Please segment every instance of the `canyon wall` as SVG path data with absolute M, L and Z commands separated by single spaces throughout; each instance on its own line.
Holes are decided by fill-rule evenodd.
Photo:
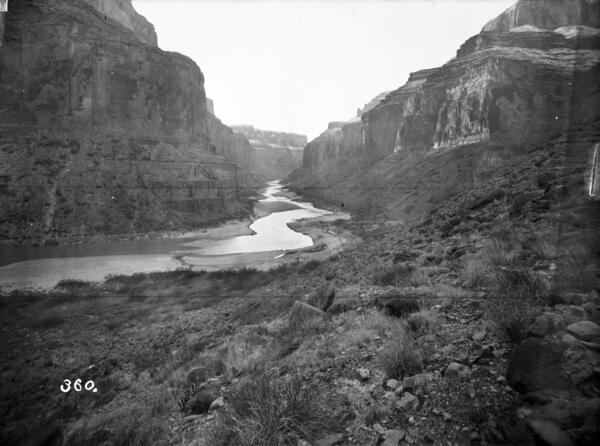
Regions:
M 153 46 L 158 46 L 156 33 L 153 25 L 148 22 L 145 18 L 136 12 L 132 4 L 132 0 L 84 0 L 95 8 L 99 12 L 107 18 L 114 20 L 131 31 L 141 41 Z
M 27 244 L 85 237 L 95 234 L 116 234 L 187 228 L 246 212 L 248 205 L 239 190 L 248 185 L 253 161 L 252 148 L 208 113 L 202 72 L 192 60 L 182 55 L 158 50 L 149 25 L 132 10 L 130 1 L 91 2 L 116 20 L 108 20 L 89 4 L 78 0 L 30 0 L 10 3 L 10 12 L 5 15 L 5 30 L 0 51 L 0 238 L 3 244 Z
M 302 165 L 302 157 L 304 148 L 307 143 L 307 136 L 285 132 L 281 132 L 257 129 L 252 126 L 246 125 L 231 126 L 236 134 L 246 138 L 254 149 L 256 158 L 254 171 L 257 178 L 263 181 L 268 181 L 284 178 Z
M 595 138 L 600 132 L 600 93 L 597 82 L 600 72 L 600 35 L 591 16 L 598 17 L 600 6 L 597 2 L 573 0 L 566 2 L 580 7 L 586 14 L 573 13 L 560 2 L 552 0 L 521 0 L 518 4 L 488 24 L 480 34 L 468 40 L 458 49 L 456 57 L 441 67 L 412 73 L 405 85 L 387 95 L 375 106 L 361 114 L 360 119 L 331 127 L 306 147 L 303 166 L 289 177 L 290 185 L 307 192 L 316 191 L 323 197 L 362 209 L 375 207 L 395 218 L 422 217 L 462 187 L 478 188 L 485 181 L 493 181 L 500 168 L 520 157 L 526 157 L 530 150 L 559 138 Z M 534 3 L 544 13 L 536 14 L 530 8 Z M 555 27 L 551 30 L 540 29 L 541 25 Z

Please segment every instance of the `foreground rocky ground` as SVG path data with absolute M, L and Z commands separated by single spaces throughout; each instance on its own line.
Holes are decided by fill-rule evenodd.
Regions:
M 435 233 L 423 236 L 394 222 L 371 224 L 338 221 L 345 231 L 355 231 L 363 242 L 327 259 L 286 265 L 271 271 L 181 272 L 113 278 L 102 284 L 66 282 L 47 295 L 9 295 L 2 297 L 2 388 L 3 440 L 10 443 L 29 434 L 38 440 L 55 437 L 55 444 L 86 444 L 279 445 L 534 444 L 598 444 L 600 407 L 600 301 L 597 290 L 597 269 L 592 260 L 570 263 L 552 246 L 547 246 L 548 234 L 532 235 L 518 226 L 502 227 L 484 237 L 472 236 L 468 245 L 436 239 Z M 60 392 L 63 379 L 94 381 L 99 392 Z

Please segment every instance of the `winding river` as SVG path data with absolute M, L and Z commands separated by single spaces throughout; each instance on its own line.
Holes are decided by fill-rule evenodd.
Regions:
M 80 245 L 52 246 L 4 249 L 0 253 L 0 288 L 5 291 L 23 288 L 50 289 L 63 279 L 100 281 L 109 275 L 143 273 L 174 270 L 182 267 L 211 270 L 233 267 L 254 266 L 279 257 L 287 250 L 295 250 L 312 246 L 314 241 L 307 235 L 291 229 L 287 224 L 302 219 L 336 215 L 330 211 L 316 208 L 310 203 L 302 201 L 288 191 L 277 181 L 269 182 L 255 208 L 255 214 L 265 214 L 250 224 L 239 222 L 228 223 L 220 227 L 157 240 L 138 240 L 89 243 Z

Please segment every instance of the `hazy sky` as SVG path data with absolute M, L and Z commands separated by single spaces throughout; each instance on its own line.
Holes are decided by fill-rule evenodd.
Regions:
M 194 59 L 204 73 L 207 96 L 213 99 L 217 116 L 226 124 L 251 124 L 259 128 L 301 133 L 313 138 L 323 131 L 329 121 L 350 119 L 360 107 L 381 92 L 398 88 L 405 83 L 410 72 L 441 65 L 454 56 L 457 49 L 466 39 L 478 33 L 485 23 L 513 4 L 517 0 L 410 0 L 362 1 L 330 0 L 326 1 L 158 0 L 134 0 L 135 8 L 156 26 L 160 48 L 180 52 Z

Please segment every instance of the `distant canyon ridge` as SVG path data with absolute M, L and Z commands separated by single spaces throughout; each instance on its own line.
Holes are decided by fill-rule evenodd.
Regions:
M 592 212 L 587 185 L 594 144 L 600 140 L 600 2 L 588 0 L 519 0 L 515 5 L 483 26 L 482 31 L 466 41 L 445 65 L 412 73 L 406 83 L 394 91 L 379 95 L 352 120 L 331 123 L 323 133 L 306 146 L 303 156 L 303 166 L 286 180 L 290 186 L 306 194 L 344 204 L 365 217 L 379 215 L 417 225 L 420 220 L 430 229 L 437 226 L 442 234 L 467 233 L 484 220 L 474 221 L 473 210 L 482 208 L 491 221 L 526 210 L 539 222 L 538 211 L 559 213 L 567 210 Z M 564 219 L 570 224 L 577 219 L 572 215 Z
M 88 238 L 96 234 L 129 234 L 190 228 L 248 214 L 252 208 L 249 198 L 265 180 L 278 176 L 284 177 L 300 165 L 306 137 L 253 130 L 250 135 L 242 128 L 235 132 L 220 121 L 212 112 L 212 101 L 206 99 L 203 73 L 189 57 L 158 49 L 155 28 L 134 9 L 130 0 L 32 0 L 11 2 L 9 12 L 0 15 L 0 243 L 7 245 L 25 245 Z

